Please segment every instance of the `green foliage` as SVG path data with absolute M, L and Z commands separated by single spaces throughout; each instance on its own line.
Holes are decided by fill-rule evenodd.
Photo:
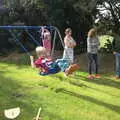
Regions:
M 36 25 L 43 24 L 45 20 L 45 16 L 42 11 L 45 5 L 44 5 L 43 1 L 39 0 L 26 0 L 28 1 L 24 0 L 5 0 L 5 4 L 7 8 L 8 6 L 9 11 L 8 15 L 9 19 L 11 22 L 5 24 L 9 24 L 19 21 L 25 23 L 27 25 Z
M 99 21 L 96 25 L 102 35 L 108 32 L 108 30 L 113 29 L 119 28 L 120 24 L 120 0 L 71 0 L 4 0 L 5 5 L 8 9 L 8 11 L 4 15 L 0 16 L 0 24 L 3 25 L 14 25 L 14 23 L 23 23 L 26 25 L 48 25 L 57 26 L 60 30 L 62 34 L 63 37 L 64 35 L 64 31 L 67 27 L 71 27 L 73 31 L 73 36 L 76 40 L 78 43 L 80 39 L 80 33 L 84 34 L 82 35 L 84 41 L 86 38 L 86 34 L 90 28 L 94 26 L 94 21 L 99 17 Z M 101 12 L 105 10 L 108 13 L 104 14 Z M 57 42 L 59 47 L 60 42 Z M 105 8 L 103 9 L 98 9 L 100 8 Z
M 98 10 L 98 14 L 97 16 L 99 19 L 98 25 L 101 26 L 105 26 L 103 27 L 105 31 L 105 32 L 111 29 L 119 29 L 120 23 L 120 0 L 98 0 L 97 5 L 98 6 L 96 6 Z
M 113 37 L 108 35 L 102 35 L 104 36 L 100 36 L 100 50 L 101 52 L 110 53 L 112 52 L 112 45 Z

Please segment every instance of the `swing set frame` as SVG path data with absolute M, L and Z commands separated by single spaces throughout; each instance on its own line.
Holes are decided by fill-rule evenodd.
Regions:
M 7 30 L 16 41 L 19 45 L 24 51 L 25 52 L 26 52 L 28 56 L 31 56 L 31 54 L 23 44 L 19 38 L 19 36 L 13 31 L 16 30 L 20 31 L 18 30 L 25 31 L 27 34 L 31 39 L 37 46 L 41 46 L 40 42 L 37 41 L 34 37 L 29 31 L 30 30 L 34 30 L 39 31 L 43 29 L 41 28 L 47 28 L 51 30 L 49 31 L 54 31 L 53 36 L 53 43 L 51 52 L 51 56 L 53 56 L 55 48 L 57 33 L 60 40 L 63 47 L 64 47 L 64 43 L 61 36 L 60 32 L 58 28 L 53 26 L 0 26 L 0 29 L 3 30 Z

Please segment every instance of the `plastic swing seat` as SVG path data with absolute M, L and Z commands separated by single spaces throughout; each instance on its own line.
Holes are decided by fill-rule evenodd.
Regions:
M 40 72 L 40 75 L 45 76 L 46 75 L 55 74 L 59 72 L 60 72 L 60 68 L 58 67 L 54 67 L 56 68 L 51 68 L 47 70 L 49 71 L 45 72 Z

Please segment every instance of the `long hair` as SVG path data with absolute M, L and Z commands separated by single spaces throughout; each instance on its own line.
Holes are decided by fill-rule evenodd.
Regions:
M 97 36 L 97 30 L 93 28 L 91 29 L 90 29 L 88 33 L 88 37 L 92 38 Z

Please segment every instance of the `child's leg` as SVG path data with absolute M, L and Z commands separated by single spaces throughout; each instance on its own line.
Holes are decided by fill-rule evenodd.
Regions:
M 61 59 L 57 59 L 55 62 L 59 67 L 61 70 L 61 71 L 65 71 L 67 67 L 68 69 L 69 65 L 69 64 L 67 60 Z

